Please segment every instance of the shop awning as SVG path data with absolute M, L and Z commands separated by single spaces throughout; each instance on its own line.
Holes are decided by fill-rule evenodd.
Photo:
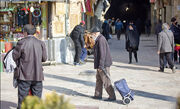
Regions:
M 12 2 L 10 1 L 14 2 L 23 1 L 28 1 L 37 2 L 42 1 L 46 1 L 59 2 L 65 2 L 67 0 L 2 0 L 0 1 Z

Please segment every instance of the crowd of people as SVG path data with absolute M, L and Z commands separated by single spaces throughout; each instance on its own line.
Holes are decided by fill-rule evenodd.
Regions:
M 70 35 L 70 36 L 74 43 L 75 49 L 74 66 L 84 64 L 87 55 L 89 50 L 93 50 L 91 52 L 94 56 L 94 67 L 97 71 L 96 76 L 96 86 L 94 96 L 91 98 L 98 99 L 102 99 L 103 84 L 105 89 L 109 95 L 109 98 L 105 101 L 115 101 L 116 97 L 113 86 L 112 86 L 110 78 L 110 68 L 112 64 L 112 59 L 109 46 L 108 41 L 111 37 L 110 35 L 113 34 L 113 35 L 117 34 L 117 40 L 120 40 L 121 33 L 123 28 L 125 27 L 125 33 L 126 49 L 129 53 L 129 64 L 133 63 L 132 62 L 132 53 L 134 56 L 137 63 L 138 61 L 137 52 L 139 47 L 140 37 L 140 33 L 139 28 L 135 25 L 133 21 L 129 21 L 127 25 L 124 26 L 120 19 L 116 19 L 112 18 L 112 20 L 105 20 L 101 28 L 94 26 L 89 33 L 85 29 L 85 22 L 81 21 L 79 25 L 75 26 Z M 32 95 L 36 96 L 41 97 L 42 93 L 42 89 L 43 87 L 42 82 L 44 79 L 42 64 L 42 62 L 45 62 L 47 58 L 47 55 L 44 43 L 33 36 L 36 32 L 35 26 L 29 24 L 24 26 L 24 36 L 26 37 L 19 41 L 18 42 L 12 53 L 13 59 L 17 65 L 15 70 L 16 78 L 18 81 L 18 109 L 21 109 L 21 104 L 23 100 L 28 94 L 30 89 Z M 159 71 L 163 72 L 167 62 L 173 73 L 175 73 L 176 68 L 174 65 L 174 61 L 178 61 L 178 56 L 180 51 L 174 47 L 180 45 L 180 28 L 175 17 L 171 19 L 172 24 L 170 27 L 167 23 L 163 23 L 160 21 L 156 28 L 158 28 L 156 32 L 158 39 L 158 48 L 157 52 L 160 58 L 160 69 Z

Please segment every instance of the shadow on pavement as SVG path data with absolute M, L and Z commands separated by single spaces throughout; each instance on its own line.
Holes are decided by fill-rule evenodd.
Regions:
M 1 109 L 11 109 L 13 106 L 13 108 L 17 108 L 17 104 L 13 103 L 14 102 L 4 101 L 0 101 Z
M 79 96 L 91 98 L 93 99 L 92 96 L 83 94 L 83 93 L 78 92 L 71 89 L 68 89 L 63 87 L 51 86 L 44 86 L 45 89 L 52 91 L 54 90 L 59 93 L 73 96 Z M 113 103 L 123 104 L 122 100 L 117 100 Z M 100 101 L 102 100 L 97 100 Z M 94 98 L 94 100 L 95 100 L 95 99 Z
M 111 65 L 113 66 L 127 69 L 138 70 L 143 70 L 148 71 L 146 70 L 150 71 L 157 72 L 157 70 L 150 69 L 148 68 L 144 68 L 131 66 L 124 66 L 120 65 L 122 66 L 115 65 Z
M 66 94 L 67 95 L 78 96 L 87 97 L 91 97 L 88 95 L 86 95 L 78 92 L 71 89 L 68 89 L 63 87 L 51 86 L 44 86 L 45 89 L 53 91 L 54 90 L 59 93 Z
M 145 97 L 147 98 L 151 98 L 159 100 L 167 101 L 172 102 L 176 102 L 176 98 L 174 97 L 164 95 L 156 94 L 148 92 L 147 92 L 136 90 L 131 89 L 135 92 L 136 97 L 137 96 Z M 67 77 L 60 76 L 49 74 L 45 74 L 46 77 L 48 77 L 62 80 L 75 83 L 83 84 L 89 86 L 95 87 L 95 83 L 93 82 L 83 80 L 75 79 Z M 53 86 L 44 86 L 44 88 L 49 90 L 53 90 L 53 89 L 60 93 L 64 93 L 68 95 L 75 95 L 87 97 L 91 97 L 90 96 L 80 93 L 76 91 L 73 91 L 73 90 L 61 87 Z M 120 102 L 118 102 L 116 103 L 122 104 L 121 100 Z
M 174 97 L 163 95 L 156 94 L 142 91 L 137 90 L 133 90 L 135 93 L 135 95 L 144 97 L 149 98 L 161 100 L 166 101 L 172 102 L 176 102 L 176 98 Z
M 95 86 L 95 83 L 93 82 L 81 80 L 67 77 L 59 76 L 51 74 L 43 74 L 47 77 L 48 77 L 62 80 L 75 83 L 83 84 L 87 86 Z

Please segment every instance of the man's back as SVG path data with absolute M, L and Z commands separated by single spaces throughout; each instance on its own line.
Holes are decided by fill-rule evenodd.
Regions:
M 20 70 L 19 77 L 18 79 L 22 80 L 37 81 L 42 81 L 44 78 L 42 64 L 42 62 L 45 62 L 47 58 L 46 50 L 45 45 L 43 42 L 37 39 L 33 36 L 29 36 L 23 39 L 18 42 L 16 47 L 14 51 L 13 52 L 13 58 L 18 65 Z

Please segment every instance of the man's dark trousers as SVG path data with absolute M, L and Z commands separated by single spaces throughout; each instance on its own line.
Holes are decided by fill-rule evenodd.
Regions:
M 166 53 L 160 53 L 160 70 L 163 71 L 164 71 L 164 57 L 165 57 L 171 69 L 173 69 L 174 66 L 171 56 L 172 53 L 170 52 Z
M 79 63 L 80 58 L 82 49 L 81 46 L 75 46 L 75 54 L 74 61 L 75 63 Z
M 39 96 L 37 97 L 41 98 L 42 92 L 42 88 L 43 86 L 42 81 L 26 81 L 18 80 L 18 108 L 16 109 L 21 109 L 21 106 L 22 102 L 27 95 L 28 97 L 29 91 L 30 89 L 32 94 L 34 96 Z

